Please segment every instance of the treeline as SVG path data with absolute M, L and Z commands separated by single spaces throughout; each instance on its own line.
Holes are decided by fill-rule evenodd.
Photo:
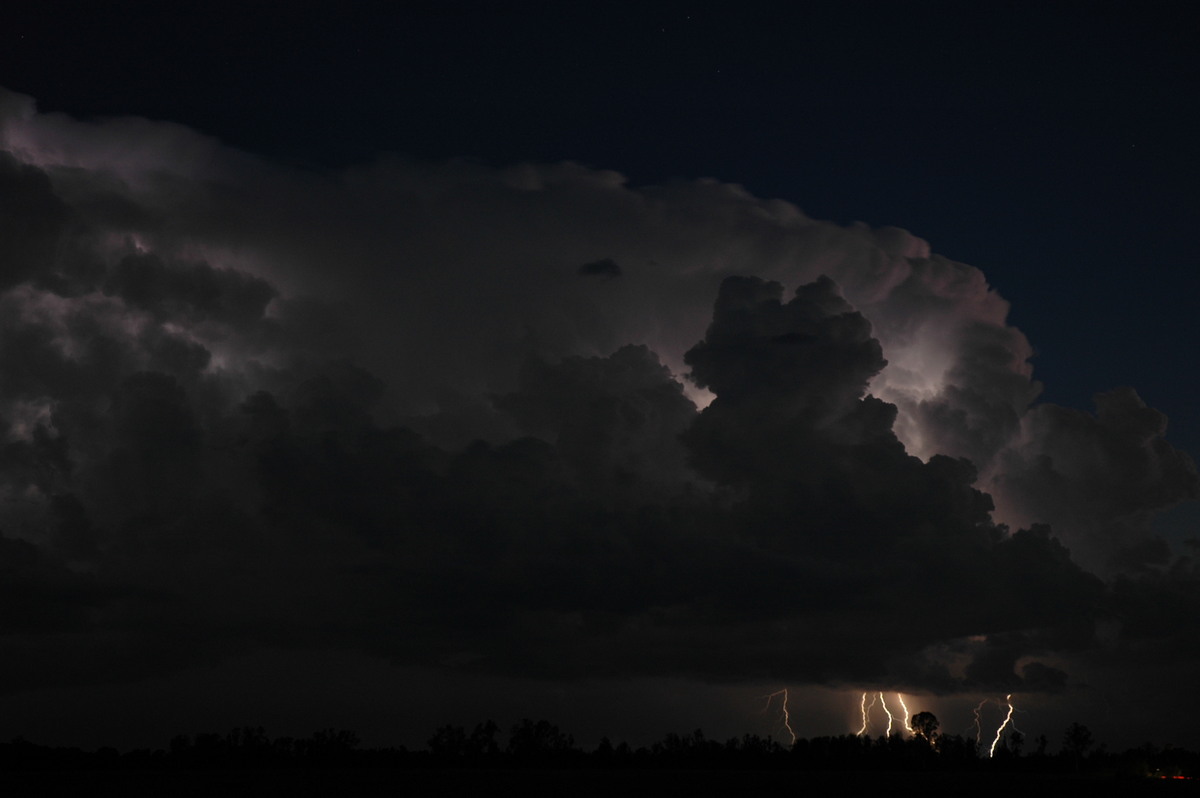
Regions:
M 225 734 L 206 733 L 176 736 L 165 749 L 120 751 L 107 746 L 94 751 L 38 745 L 20 738 L 0 744 L 0 771 L 186 770 L 361 769 L 596 769 L 791 770 L 802 771 L 1104 773 L 1137 777 L 1189 777 L 1200 774 L 1200 754 L 1183 749 L 1148 745 L 1116 754 L 1094 745 L 1088 729 L 1075 723 L 1065 732 L 1061 749 L 1048 753 L 1048 741 L 1042 736 L 1027 753 L 1022 736 L 1014 731 L 997 743 L 993 754 L 991 742 L 950 734 L 871 736 L 845 735 L 798 739 L 790 744 L 752 734 L 721 741 L 708 738 L 699 730 L 683 735 L 671 733 L 651 745 L 636 748 L 604 738 L 593 750 L 585 750 L 553 723 L 526 719 L 513 726 L 502 740 L 500 726 L 489 720 L 470 729 L 449 725 L 438 728 L 421 751 L 401 747 L 363 748 L 355 732 L 327 729 L 304 738 L 269 737 L 262 727 L 242 727 Z

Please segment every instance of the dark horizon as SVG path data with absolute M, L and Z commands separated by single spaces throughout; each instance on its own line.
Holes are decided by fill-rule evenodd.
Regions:
M 134 763 L 168 765 L 168 760 L 205 767 L 276 766 L 292 761 L 319 765 L 324 757 L 337 759 L 360 753 L 387 753 L 403 756 L 416 755 L 408 764 L 431 764 L 444 767 L 490 767 L 505 761 L 526 765 L 584 764 L 580 755 L 604 761 L 592 763 L 617 767 L 679 764 L 695 767 L 738 766 L 737 757 L 798 755 L 820 762 L 823 757 L 837 759 L 820 746 L 833 740 L 861 755 L 891 747 L 926 752 L 920 755 L 943 760 L 944 768 L 1009 768 L 1023 757 L 1056 769 L 1051 760 L 1070 763 L 1085 758 L 1110 761 L 1132 755 L 1172 754 L 1200 765 L 1200 752 L 1149 741 L 1125 750 L 1115 750 L 1076 720 L 1063 729 L 1055 741 L 1043 734 L 1031 738 L 1005 722 L 999 729 L 981 728 L 978 736 L 944 730 L 934 714 L 920 711 L 907 719 L 896 718 L 894 730 L 794 737 L 785 724 L 782 738 L 749 732 L 726 738 L 710 737 L 701 729 L 667 731 L 646 744 L 637 745 L 605 735 L 592 744 L 578 742 L 570 730 L 543 718 L 525 717 L 505 728 L 490 718 L 468 725 L 443 724 L 429 731 L 423 742 L 410 748 L 404 745 L 376 746 L 365 744 L 354 729 L 322 728 L 305 735 L 273 735 L 263 726 L 239 725 L 226 732 L 203 731 L 176 733 L 160 745 L 128 748 L 46 745 L 21 735 L 0 744 L 0 764 L 17 769 L 47 769 L 47 757 L 91 756 L 92 765 L 116 765 L 118 755 Z M 723 753 L 733 756 L 727 763 L 705 758 Z M 89 768 L 82 760 L 63 760 L 62 764 Z
M 237 727 L 226 733 L 177 734 L 166 747 L 121 751 L 105 746 L 94 751 L 41 745 L 21 738 L 0 745 L 0 764 L 10 788 L 36 781 L 40 790 L 87 778 L 92 792 L 114 789 L 125 795 L 211 788 L 219 781 L 222 794 L 256 794 L 266 787 L 313 794 L 355 794 L 436 786 L 438 793 L 475 791 L 504 784 L 527 793 L 611 794 L 615 789 L 652 789 L 665 772 L 675 788 L 697 781 L 688 791 L 725 793 L 735 785 L 721 782 L 750 777 L 764 790 L 764 777 L 776 782 L 770 790 L 847 778 L 885 780 L 894 787 L 899 781 L 975 790 L 983 778 L 995 789 L 998 779 L 1008 780 L 1002 790 L 1061 790 L 1064 785 L 1194 780 L 1200 768 L 1200 753 L 1150 743 L 1114 752 L 1077 721 L 1066 728 L 1056 749 L 1044 735 L 1030 740 L 1015 730 L 989 741 L 940 731 L 937 716 L 921 711 L 893 734 L 873 736 L 860 734 L 777 740 L 748 733 L 724 741 L 708 737 L 701 729 L 668 733 L 644 747 L 605 737 L 593 747 L 578 745 L 571 733 L 546 720 L 523 719 L 506 731 L 490 719 L 468 727 L 440 725 L 420 749 L 365 747 L 353 730 L 326 728 L 304 737 L 271 737 L 263 727 Z

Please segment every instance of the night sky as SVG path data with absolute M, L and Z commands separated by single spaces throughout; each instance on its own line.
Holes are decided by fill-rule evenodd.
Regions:
M 1052 739 L 1078 719 L 1113 748 L 1152 741 L 1200 748 L 1197 625 L 1200 621 L 1197 395 L 1200 61 L 1184 4 L 798 4 L 783 14 L 742 3 L 607 5 L 323 4 L 47 4 L 4 10 L 0 61 L 0 736 L 79 745 L 164 745 L 171 735 L 250 724 L 297 736 L 328 726 L 356 729 L 368 744 L 421 746 L 439 724 L 547 717 L 590 747 L 603 735 L 638 743 L 698 727 L 715 736 L 787 734 L 766 695 L 787 687 L 795 730 L 805 736 L 857 731 L 862 690 L 903 693 L 911 711 L 934 710 L 946 731 L 972 733 L 971 707 L 1013 695 L 1022 732 Z

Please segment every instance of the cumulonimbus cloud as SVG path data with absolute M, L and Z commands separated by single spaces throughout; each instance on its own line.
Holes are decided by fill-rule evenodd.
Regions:
M 1050 689 L 1064 684 L 1060 658 L 1093 647 L 1092 624 L 1111 609 L 1101 580 L 1119 565 L 1138 574 L 1170 555 L 1149 531 L 1153 513 L 1200 493 L 1194 463 L 1164 440 L 1164 420 L 1127 389 L 1100 397 L 1097 415 L 1037 403 L 1028 344 L 978 269 L 937 256 L 923 240 L 896 228 L 841 227 L 714 180 L 631 188 L 620 175 L 569 163 L 492 168 L 464 162 L 420 164 L 393 157 L 328 174 L 299 173 L 258 159 L 174 124 L 39 115 L 31 99 L 3 92 L 0 106 L 0 411 L 4 552 L 25 564 L 3 577 L 30 602 L 28 616 L 6 620 L 7 665 L 52 681 L 86 678 L 61 663 L 118 639 L 130 674 L 258 644 L 363 647 L 401 660 L 552 676 L 642 673 L 909 685 L 933 689 Z

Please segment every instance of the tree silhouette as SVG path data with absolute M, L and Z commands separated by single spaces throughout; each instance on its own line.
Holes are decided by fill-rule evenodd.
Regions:
M 911 725 L 915 734 L 930 742 L 932 742 L 939 727 L 939 722 L 936 716 L 931 712 L 923 711 L 914 715 L 911 720 Z
M 1094 740 L 1091 731 L 1085 726 L 1075 721 L 1065 731 L 1063 741 L 1063 754 L 1071 758 L 1074 762 L 1075 768 L 1079 769 L 1081 761 L 1092 747 Z
M 558 759 L 568 755 L 575 750 L 573 736 L 564 733 L 556 726 L 544 720 L 534 721 L 526 718 L 512 728 L 507 748 L 509 754 L 519 759 L 532 760 Z
M 496 738 L 500 728 L 491 718 L 483 723 L 477 724 L 466 743 L 468 756 L 476 759 L 483 758 L 493 758 L 499 753 L 499 746 Z
M 462 726 L 446 725 L 437 729 L 432 737 L 428 740 L 427 744 L 434 758 L 444 760 L 455 760 L 463 758 L 466 754 L 467 742 L 466 733 Z
M 1048 738 L 1043 734 L 1035 738 L 1036 750 L 1034 755 L 1042 759 L 1046 756 L 1049 743 Z

